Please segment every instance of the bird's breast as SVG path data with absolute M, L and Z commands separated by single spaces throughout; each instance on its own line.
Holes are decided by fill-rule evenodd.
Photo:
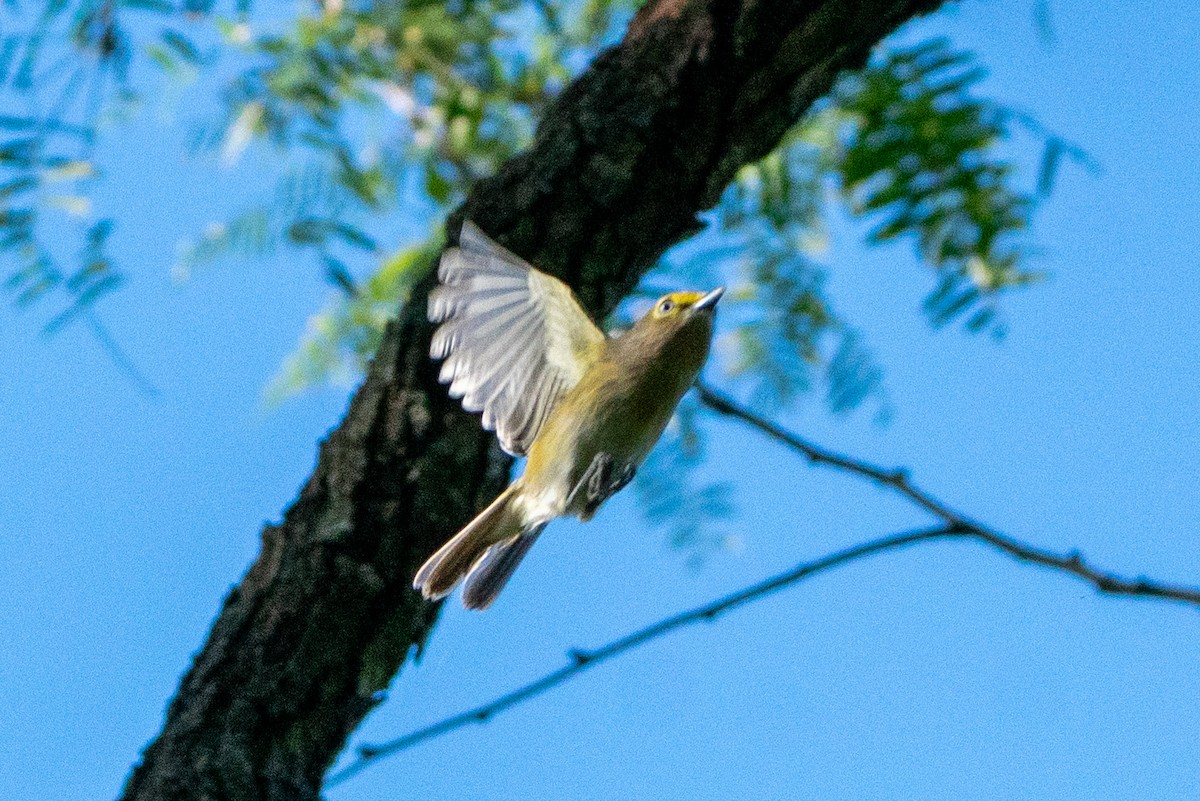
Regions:
M 597 454 L 606 453 L 619 465 L 640 465 L 660 437 L 680 399 L 695 379 L 695 371 L 670 369 L 679 365 L 662 364 L 657 360 L 631 364 L 603 357 L 590 368 L 550 415 L 531 447 L 523 481 L 529 494 L 544 499 L 539 505 L 548 511 L 557 505 L 556 515 L 573 512 L 565 507 L 566 498 L 582 477 Z

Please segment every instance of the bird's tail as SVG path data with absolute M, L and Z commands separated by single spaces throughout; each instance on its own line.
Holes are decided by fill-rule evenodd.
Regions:
M 448 595 L 459 581 L 465 579 L 463 601 L 466 608 L 483 609 L 492 603 L 545 525 L 527 526 L 513 503 L 520 493 L 520 482 L 516 481 L 474 519 L 429 558 L 415 575 L 413 586 L 429 600 L 439 599 Z

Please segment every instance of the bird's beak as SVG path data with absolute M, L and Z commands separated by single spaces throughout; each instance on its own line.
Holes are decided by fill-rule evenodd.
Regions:
M 693 305 L 693 310 L 708 310 L 714 307 L 725 291 L 725 287 L 718 287 L 705 295 Z

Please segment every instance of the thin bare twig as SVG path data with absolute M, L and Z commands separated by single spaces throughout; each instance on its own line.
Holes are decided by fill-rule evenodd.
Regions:
M 1071 574 L 1091 584 L 1099 591 L 1105 594 L 1159 598 L 1200 606 L 1200 588 L 1164 584 L 1143 578 L 1129 579 L 1089 566 L 1077 550 L 1064 555 L 1029 546 L 959 512 L 913 483 L 906 469 L 888 469 L 829 450 L 797 435 L 758 415 L 702 382 L 697 387 L 701 403 L 711 410 L 749 425 L 798 452 L 814 465 L 821 465 L 860 476 L 901 495 L 958 531 L 958 535 L 979 540 L 1020 560 Z
M 325 787 L 340 784 L 380 760 L 466 726 L 486 722 L 499 713 L 549 691 L 591 667 L 686 626 L 716 619 L 721 614 L 796 584 L 812 576 L 864 557 L 938 539 L 966 539 L 981 542 L 1018 560 L 1039 565 L 1073 575 L 1106 594 L 1164 599 L 1200 606 L 1200 589 L 1162 584 L 1142 578 L 1128 579 L 1089 566 L 1078 552 L 1062 555 L 1036 548 L 974 521 L 913 484 L 904 470 L 890 470 L 829 450 L 802 438 L 747 409 L 703 383 L 698 387 L 702 404 L 713 411 L 746 423 L 798 452 L 814 464 L 826 466 L 863 477 L 900 494 L 941 520 L 942 525 L 886 536 L 800 564 L 787 571 L 693 609 L 667 617 L 595 649 L 569 651 L 567 664 L 484 704 L 449 717 L 387 742 L 360 746 L 356 760 L 327 779 Z
M 798 565 L 790 570 L 724 596 L 709 603 L 665 618 L 593 650 L 571 649 L 566 665 L 482 705 L 457 714 L 384 743 L 359 746 L 357 760 L 327 778 L 324 787 L 329 787 L 342 783 L 379 760 L 415 746 L 425 741 L 473 724 L 484 723 L 500 712 L 542 694 L 594 666 L 676 630 L 693 624 L 714 620 L 725 612 L 769 595 L 838 566 L 880 552 L 899 549 L 922 541 L 963 536 L 964 532 L 954 524 L 899 533 L 877 539 Z

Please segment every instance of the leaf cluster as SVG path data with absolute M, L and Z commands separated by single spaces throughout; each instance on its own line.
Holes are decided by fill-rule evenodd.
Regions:
M 0 258 L 8 263 L 3 285 L 22 309 L 52 295 L 62 298 L 45 331 L 55 332 L 123 281 L 105 250 L 113 220 L 92 220 L 88 187 L 98 175 L 92 157 L 102 98 L 110 86 L 122 86 L 127 80 L 131 45 L 119 12 L 126 4 L 87 1 L 73 4 L 63 0 L 53 0 L 28 10 L 12 0 L 0 10 L 0 191 Z M 47 244 L 46 226 L 62 225 L 64 220 L 79 230 L 78 250 L 68 255 Z
M 971 91 L 986 74 L 968 54 L 952 50 L 945 39 L 935 39 L 909 49 L 892 52 L 873 67 L 842 82 L 834 99 L 843 115 L 845 128 L 832 155 L 843 193 L 855 214 L 874 222 L 867 241 L 878 244 L 909 236 L 916 240 L 921 259 L 935 270 L 939 281 L 924 303 L 932 323 L 942 325 L 963 315 L 970 330 L 979 331 L 996 325 L 997 299 L 1002 291 L 1034 281 L 1039 275 L 1028 267 L 1029 249 L 1024 239 L 1036 201 L 1034 193 L 1014 186 L 1014 166 L 998 154 L 999 145 L 1008 138 L 1011 113 L 994 104 L 977 100 Z
M 973 91 L 984 74 L 970 54 L 956 51 L 942 38 L 881 52 L 861 71 L 844 77 L 826 103 L 803 120 L 769 156 L 741 171 L 708 218 L 709 226 L 681 259 L 669 255 L 648 280 L 648 295 L 678 280 L 702 286 L 731 284 L 720 347 L 727 383 L 747 397 L 751 406 L 779 410 L 800 394 L 822 386 L 829 410 L 843 414 L 872 401 L 879 421 L 891 415 L 881 370 L 860 332 L 838 312 L 827 288 L 826 227 L 835 203 L 866 226 L 865 241 L 876 246 L 908 239 L 915 243 L 919 260 L 933 270 L 936 281 L 922 306 L 935 327 L 963 318 L 967 331 L 1003 334 L 998 305 L 1005 292 L 1037 280 L 1028 229 L 1039 200 L 1048 192 L 1062 156 L 1087 160 L 1076 147 Z M 667 439 L 677 488 L 658 497 L 676 504 L 676 521 L 711 519 L 684 512 L 711 487 L 694 488 L 697 462 L 682 457 L 688 446 L 678 437 Z M 1002 153 L 1017 126 L 1043 139 L 1044 154 L 1036 186 L 1020 186 L 1017 168 Z M 689 437 L 702 437 L 703 426 L 692 426 Z

